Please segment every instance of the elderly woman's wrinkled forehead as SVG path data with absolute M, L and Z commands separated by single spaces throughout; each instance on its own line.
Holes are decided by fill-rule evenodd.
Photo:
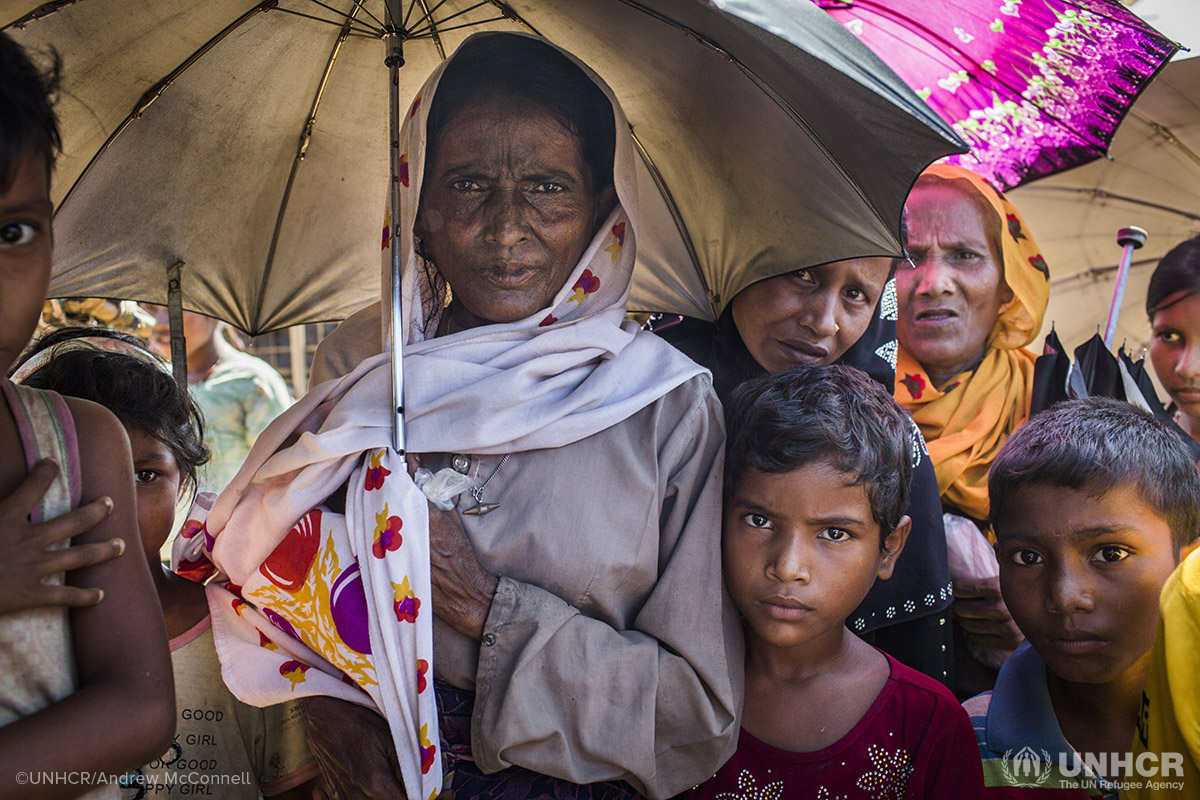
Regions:
M 906 250 L 908 245 L 907 239 L 912 230 L 919 230 L 922 226 L 919 209 L 924 204 L 914 201 L 923 197 L 928 190 L 950 192 L 967 201 L 973 206 L 987 236 L 995 255 L 998 259 L 1003 257 L 1001 222 L 988 199 L 968 181 L 964 179 L 950 179 L 931 174 L 923 174 L 918 179 L 909 195 L 903 218 L 905 243 Z
M 532 104 L 545 109 L 565 128 L 578 138 L 582 154 L 592 174 L 593 184 L 598 190 L 612 185 L 616 133 L 612 106 L 600 87 L 571 60 L 551 46 L 530 37 L 498 34 L 475 37 L 467 41 L 452 57 L 438 83 L 427 123 L 428 158 L 459 111 L 470 107 L 482 98 L 506 96 L 519 103 Z

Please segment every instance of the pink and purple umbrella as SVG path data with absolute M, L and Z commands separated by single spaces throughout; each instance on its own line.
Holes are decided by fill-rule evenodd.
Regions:
M 812 0 L 863 41 L 972 146 L 972 153 L 945 159 L 979 173 L 1004 190 L 1103 157 L 1114 132 L 1130 105 L 1179 47 L 1113 0 Z

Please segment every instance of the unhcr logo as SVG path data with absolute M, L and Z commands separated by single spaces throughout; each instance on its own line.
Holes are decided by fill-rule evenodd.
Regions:
M 1009 786 L 1030 788 L 1042 786 L 1050 776 L 1052 768 L 1052 761 L 1048 751 L 1042 750 L 1040 754 L 1027 746 L 1015 754 L 1010 750 L 1005 752 L 1001 766 L 1002 773 Z

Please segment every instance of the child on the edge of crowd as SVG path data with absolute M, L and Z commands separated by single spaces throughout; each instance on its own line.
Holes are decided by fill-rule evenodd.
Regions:
M 0 376 L 0 562 L 0 798 L 117 797 L 114 775 L 160 754 L 172 739 L 175 711 L 166 639 L 145 563 L 133 556 L 119 557 L 127 544 L 121 537 L 135 529 L 134 481 L 127 437 L 113 414 L 93 404 L 18 386 Z M 5 373 L 35 331 L 51 275 L 52 250 L 50 176 L 61 139 L 51 102 L 58 68 L 43 76 L 8 35 L 0 33 L 0 370 Z
M 177 789 L 172 780 L 187 772 L 202 772 L 211 777 L 247 778 L 234 783 L 213 782 L 225 800 L 255 800 L 260 796 L 298 800 L 311 797 L 318 767 L 306 744 L 304 707 L 300 700 L 259 709 L 239 702 L 222 682 L 204 587 L 167 569 L 160 561 L 159 551 L 173 530 L 177 503 L 189 491 L 195 491 L 198 469 L 208 458 L 199 410 L 189 395 L 176 384 L 165 362 L 133 336 L 99 328 L 65 328 L 44 336 L 31 347 L 13 376 L 23 384 L 98 403 L 114 413 L 124 426 L 132 447 L 132 466 L 137 483 L 137 510 L 142 550 L 153 575 L 169 637 L 179 715 L 175 740 L 163 755 L 123 777 L 123 792 L 130 799 L 174 796 Z
M 1137 777 L 1120 795 L 1129 800 L 1166 800 L 1183 796 L 1200 797 L 1200 680 L 1200 648 L 1197 643 L 1200 632 L 1200 550 L 1193 549 L 1172 574 L 1165 585 L 1159 599 L 1160 618 L 1143 695 L 1143 705 L 1133 746 L 1133 761 L 1160 768 L 1157 774 Z
M 989 797 L 1116 797 L 1122 784 L 1142 779 L 1129 761 L 1137 723 L 1143 711 L 1143 690 L 1157 627 L 1160 590 L 1176 566 L 1179 548 L 1195 537 L 1200 513 L 1200 477 L 1180 436 L 1148 413 L 1126 403 L 1100 397 L 1061 403 L 1033 417 L 1007 441 L 992 466 L 989 483 L 991 521 L 996 532 L 1002 595 L 1026 640 L 1002 666 L 994 690 L 966 701 L 979 742 Z
M 902 514 L 908 499 L 913 457 L 912 425 L 889 393 L 863 373 L 845 366 L 801 367 L 748 381 L 738 389 L 728 410 L 723 545 L 725 584 L 745 620 L 746 644 L 745 703 L 737 751 L 712 779 L 687 793 L 690 798 L 741 797 L 816 798 L 973 798 L 983 789 L 980 762 L 968 718 L 948 688 L 861 641 L 844 624 L 876 579 L 888 579 L 909 533 L 910 519 Z

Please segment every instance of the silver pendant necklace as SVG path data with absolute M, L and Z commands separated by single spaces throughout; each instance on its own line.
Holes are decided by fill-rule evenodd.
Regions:
M 511 454 L 505 454 L 497 466 L 483 483 L 470 489 L 471 494 L 476 501 L 476 505 L 462 512 L 467 515 L 478 516 L 484 515 L 499 507 L 500 503 L 485 503 L 483 500 L 483 494 L 486 487 L 511 457 Z

